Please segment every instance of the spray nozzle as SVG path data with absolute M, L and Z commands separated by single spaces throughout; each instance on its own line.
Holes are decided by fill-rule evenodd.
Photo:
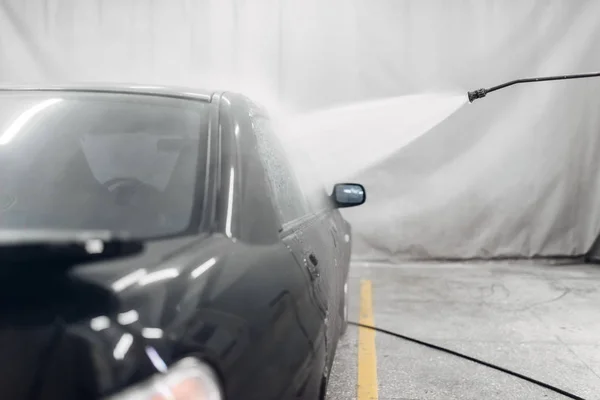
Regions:
M 552 76 L 532 78 L 520 79 L 511 81 L 486 89 L 481 89 L 469 92 L 468 93 L 468 98 L 470 103 L 477 99 L 485 97 L 488 93 L 511 86 L 516 84 L 548 81 L 576 79 L 596 77 L 600 77 L 600 72 L 591 73 L 571 75 Z
M 485 97 L 487 93 L 487 90 L 482 88 L 482 89 L 477 90 L 469 92 L 468 93 L 468 97 L 469 103 L 472 103 L 474 100 Z

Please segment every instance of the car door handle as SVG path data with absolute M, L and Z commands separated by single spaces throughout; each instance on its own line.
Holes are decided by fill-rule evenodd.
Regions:
M 318 268 L 317 269 L 318 261 L 314 253 L 311 253 L 307 256 L 308 262 L 305 258 L 306 265 L 310 275 L 311 281 L 316 281 L 320 276 L 320 272 Z
M 336 232 L 333 228 L 330 232 L 332 236 L 333 240 L 334 247 L 336 247 L 338 246 L 337 237 L 337 230 Z

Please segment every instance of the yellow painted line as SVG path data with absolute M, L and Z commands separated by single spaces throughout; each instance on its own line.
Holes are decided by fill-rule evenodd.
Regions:
M 358 347 L 358 361 L 357 400 L 378 400 L 378 395 L 377 366 L 375 339 L 375 331 L 370 329 L 363 328 L 359 328 Z M 374 322 L 372 302 L 372 283 L 368 280 L 361 281 L 360 296 L 360 311 L 359 322 L 365 325 L 374 326 Z

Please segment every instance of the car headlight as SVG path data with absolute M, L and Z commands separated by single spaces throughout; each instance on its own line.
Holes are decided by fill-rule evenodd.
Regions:
M 118 394 L 105 399 L 107 400 L 223 400 L 222 391 L 215 373 L 209 366 L 193 358 L 186 358 L 171 366 L 166 373 L 156 375 L 143 383 L 133 386 Z

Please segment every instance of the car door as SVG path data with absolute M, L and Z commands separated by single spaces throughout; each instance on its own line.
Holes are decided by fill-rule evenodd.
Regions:
M 280 238 L 290 251 L 299 265 L 303 267 L 307 284 L 310 289 L 310 300 L 315 308 L 319 310 L 320 320 L 302 321 L 310 332 L 319 332 L 319 339 L 314 344 L 316 357 L 311 365 L 307 365 L 306 374 L 314 373 L 314 365 L 324 366 L 327 347 L 332 332 L 327 321 L 330 299 L 327 290 L 327 275 L 322 272 L 328 268 L 330 256 L 327 244 L 323 242 L 322 226 L 319 218 L 310 208 L 287 159 L 286 154 L 272 130 L 268 118 L 254 115 L 253 120 L 253 126 L 257 139 L 258 149 L 272 193 L 271 196 L 281 224 Z
M 299 184 L 296 176 L 290 164 L 285 151 L 272 129 L 271 123 L 267 117 L 254 117 L 253 124 L 254 128 L 257 133 L 257 139 L 265 168 L 273 194 L 274 205 L 278 213 L 282 227 L 281 238 L 290 248 L 299 262 L 306 267 L 308 276 L 311 280 L 316 299 L 325 317 L 328 309 L 327 292 L 323 283 L 322 272 L 327 266 L 332 258 L 328 247 L 329 243 L 323 235 L 322 223 L 319 217 L 311 208 Z
M 320 188 L 315 192 L 308 194 L 310 205 L 316 217 L 316 221 L 315 234 L 318 238 L 321 248 L 321 257 L 326 267 L 321 269 L 322 277 L 321 285 L 324 286 L 322 290 L 327 293 L 328 301 L 328 308 L 327 321 L 329 326 L 328 339 L 330 343 L 335 342 L 340 328 L 342 324 L 343 310 L 342 302 L 344 297 L 343 293 L 347 270 L 343 261 L 344 251 L 344 246 L 340 239 L 340 230 L 338 221 L 335 217 L 339 212 L 333 208 L 324 188 Z
M 299 164 L 302 166 L 297 170 L 302 187 L 307 189 L 306 196 L 313 213 L 319 217 L 321 226 L 321 241 L 327 245 L 329 259 L 328 263 L 333 266 L 328 272 L 331 276 L 329 280 L 331 285 L 327 291 L 331 293 L 337 293 L 338 290 L 343 292 L 343 284 L 346 278 L 348 262 L 343 260 L 349 259 L 349 252 L 345 233 L 347 229 L 339 210 L 335 209 L 331 200 L 330 193 L 322 183 L 318 181 L 319 174 L 317 170 L 311 165 L 309 160 L 303 160 L 303 158 L 310 158 L 310 154 L 294 153 L 294 165 Z M 330 305 L 330 310 L 338 307 L 338 297 L 331 297 L 331 301 L 335 303 Z
M 309 273 L 317 301 L 322 310 L 323 319 L 325 324 L 325 340 L 328 352 L 331 356 L 331 344 L 335 343 L 339 331 L 341 302 L 343 297 L 343 274 L 339 264 L 337 235 L 334 222 L 331 218 L 332 206 L 326 197 L 326 202 L 329 206 L 322 209 L 312 207 L 291 163 L 291 155 L 285 151 L 268 120 L 264 120 L 265 127 L 274 154 L 278 154 L 279 159 L 277 169 L 273 173 L 279 176 L 276 191 L 282 190 L 278 204 L 282 212 L 282 220 L 285 226 L 290 224 L 294 226 L 293 232 L 292 249 L 297 256 L 298 261 L 304 265 Z
M 340 322 L 340 315 L 339 310 L 341 306 L 342 292 L 340 269 L 337 263 L 336 252 L 336 242 L 332 234 L 329 217 L 326 212 L 321 212 L 316 215 L 311 230 L 307 233 L 313 236 L 312 241 L 319 244 L 314 253 L 318 254 L 319 270 L 320 274 L 316 283 L 318 289 L 326 299 L 327 307 L 325 315 L 326 326 L 327 331 L 326 335 L 327 349 L 330 356 L 333 356 L 332 350 L 337 340 Z

